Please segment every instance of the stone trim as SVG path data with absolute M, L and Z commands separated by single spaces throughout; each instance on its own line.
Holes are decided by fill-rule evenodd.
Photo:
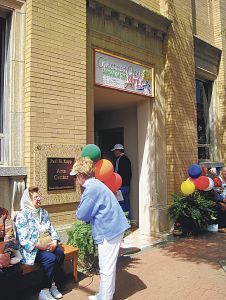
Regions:
M 119 22 L 135 28 L 139 28 L 139 29 L 149 33 L 152 32 L 156 36 L 162 39 L 167 32 L 170 25 L 171 25 L 172 21 L 167 18 L 136 3 L 131 1 L 121 0 L 87 0 L 87 7 L 95 13 L 101 14 L 106 18 L 117 18 Z
M 26 2 L 26 0 L 2 0 L 0 4 L 0 7 L 7 9 L 12 10 L 20 9 Z
M 214 168 L 212 167 L 223 168 L 224 166 L 224 162 L 218 161 L 204 161 L 200 160 L 199 163 L 199 164 L 203 165 L 202 164 L 206 166 L 208 168 Z
M 9 166 L 3 167 L 5 166 L 0 166 L 0 177 L 7 177 L 11 176 L 9 177 L 16 176 L 27 176 L 27 172 L 26 167 L 20 166 L 12 166 L 14 167 Z
M 206 41 L 195 35 L 194 36 L 194 43 L 195 61 L 196 73 L 196 77 L 205 80 L 215 80 L 217 77 L 219 69 L 222 50 L 212 45 Z

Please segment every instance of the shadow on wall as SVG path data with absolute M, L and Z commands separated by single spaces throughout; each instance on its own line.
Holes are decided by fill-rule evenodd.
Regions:
M 172 25 L 169 30 L 168 35 L 165 40 L 165 83 L 167 83 L 165 86 L 166 112 L 166 129 L 167 157 L 167 177 L 169 178 L 168 189 L 168 195 L 178 191 L 180 183 L 186 176 L 187 166 L 198 161 L 197 128 L 196 101 L 195 100 L 195 70 L 193 37 L 192 24 L 192 18 L 186 20 L 183 17 L 183 23 L 179 18 L 173 1 L 167 1 L 169 14 L 169 18 L 173 20 Z

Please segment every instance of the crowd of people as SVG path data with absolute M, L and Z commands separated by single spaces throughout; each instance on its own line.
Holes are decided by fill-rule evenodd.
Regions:
M 54 227 L 51 222 L 47 211 L 41 207 L 41 198 L 38 187 L 29 187 L 24 191 L 20 204 L 20 210 L 13 223 L 6 209 L 0 207 L 0 216 L 4 223 L 4 250 L 0 255 L 0 288 L 3 299 L 14 299 L 16 288 L 12 289 L 11 286 L 17 286 L 17 279 L 21 274 L 21 270 L 18 263 L 31 265 L 39 264 L 44 271 L 44 277 L 39 295 L 39 300 L 59 299 L 64 297 L 58 289 L 63 279 L 63 271 L 64 253 L 59 244 L 60 239 Z M 82 192 L 80 202 L 76 212 L 76 219 L 86 222 L 91 224 L 93 238 L 98 246 L 99 266 L 100 281 L 99 292 L 95 295 L 88 296 L 90 300 L 112 300 L 115 291 L 116 269 L 116 264 L 122 240 L 125 232 L 130 226 L 126 217 L 123 211 L 130 211 L 129 195 L 131 175 L 132 175 L 130 161 L 124 153 L 124 147 L 120 144 L 116 144 L 112 150 L 116 156 L 115 171 L 121 174 L 123 183 L 121 190 L 124 201 L 123 205 L 118 201 L 114 193 L 104 184 L 94 176 L 95 172 L 93 161 L 86 157 L 77 159 L 70 174 L 81 188 Z M 217 205 L 218 213 L 217 217 L 219 232 L 226 233 L 226 167 L 223 167 L 218 175 L 216 168 L 212 168 L 208 170 L 204 168 L 206 174 L 214 180 L 214 187 L 212 191 L 213 199 Z M 21 256 L 17 261 L 14 260 L 16 251 L 19 251 Z
M 0 286 L 1 296 L 6 300 L 14 299 L 16 296 L 18 279 L 21 274 L 19 263 L 29 265 L 39 264 L 44 271 L 44 275 L 39 296 L 39 300 L 61 299 L 63 296 L 58 289 L 63 277 L 63 272 L 62 267 L 64 260 L 64 253 L 59 244 L 60 239 L 54 227 L 51 222 L 47 211 L 41 207 L 41 197 L 39 193 L 39 188 L 34 186 L 25 189 L 20 202 L 20 210 L 16 216 L 14 222 L 11 222 L 10 216 L 7 210 L 3 208 L 0 209 L 0 216 L 6 225 L 6 220 L 10 221 L 12 226 L 7 226 L 9 234 L 5 232 L 4 251 L 0 255 Z M 111 300 L 115 291 L 116 269 L 116 264 L 122 239 L 123 239 L 124 233 L 130 226 L 121 206 L 114 195 L 106 185 L 94 177 L 94 162 L 90 159 L 86 157 L 76 160 L 70 175 L 74 176 L 75 182 L 81 186 L 82 193 L 79 206 L 76 212 L 76 218 L 91 224 L 92 228 L 92 235 L 94 240 L 98 246 L 100 277 L 100 284 L 98 294 L 89 296 L 89 300 Z M 129 207 L 129 188 L 131 173 L 129 177 L 124 181 L 126 189 L 122 191 L 123 195 L 127 202 L 127 210 Z M 124 155 L 123 146 L 119 149 L 113 149 L 118 153 L 117 172 L 121 170 L 119 163 L 119 158 L 121 161 L 128 160 Z M 19 251 L 20 257 L 17 262 L 13 261 L 13 255 L 14 251 Z M 12 239 L 15 243 L 12 247 Z M 8 240 L 10 235 L 11 241 Z
M 222 233 L 226 233 L 226 167 L 223 167 L 218 174 L 216 168 L 210 168 L 209 172 L 213 179 L 214 183 L 213 193 L 214 199 L 212 199 L 216 202 L 217 214 L 218 231 Z

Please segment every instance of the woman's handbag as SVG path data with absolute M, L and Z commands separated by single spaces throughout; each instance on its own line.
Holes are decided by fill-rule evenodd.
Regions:
M 41 233 L 38 239 L 38 243 L 40 246 L 44 246 L 47 245 L 47 244 L 52 242 L 52 239 L 50 234 L 47 230 L 47 232 Z

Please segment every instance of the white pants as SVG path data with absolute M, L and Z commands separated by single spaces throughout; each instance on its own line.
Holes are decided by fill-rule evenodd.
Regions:
M 108 241 L 105 238 L 102 244 L 98 244 L 99 263 L 100 271 L 100 282 L 99 293 L 97 294 L 98 300 L 109 300 L 113 299 L 113 295 L 115 291 L 116 268 L 116 264 L 120 247 L 121 242 L 123 238 L 124 232 L 113 239 Z

